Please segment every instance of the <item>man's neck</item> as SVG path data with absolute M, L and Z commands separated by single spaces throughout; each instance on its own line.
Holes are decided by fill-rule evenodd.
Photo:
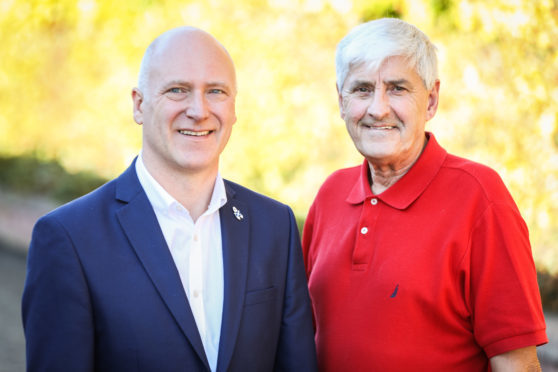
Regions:
M 206 211 L 211 200 L 215 184 L 217 173 L 212 174 L 197 174 L 189 175 L 188 177 L 184 176 L 175 177 L 175 180 L 169 184 L 161 184 L 165 189 L 172 196 L 189 211 L 191 218 L 195 221 Z
M 407 166 L 403 168 L 397 169 L 375 169 L 373 165 L 369 163 L 370 179 L 371 183 L 371 187 L 373 194 L 377 195 L 382 193 L 398 181 L 402 177 L 407 173 L 414 163 L 412 163 Z
M 218 169 L 206 169 L 198 171 L 174 171 L 166 167 L 159 167 L 152 164 L 144 158 L 144 165 L 153 178 L 175 199 L 183 206 L 187 209 L 193 221 L 196 221 L 207 209 L 211 200 L 217 176 Z
M 426 146 L 428 141 L 426 137 L 425 140 L 420 149 L 413 158 L 405 163 L 395 165 L 391 164 L 375 164 L 374 162 L 368 161 L 369 167 L 370 183 L 373 194 L 377 195 L 382 193 L 394 184 L 408 172 L 420 157 Z

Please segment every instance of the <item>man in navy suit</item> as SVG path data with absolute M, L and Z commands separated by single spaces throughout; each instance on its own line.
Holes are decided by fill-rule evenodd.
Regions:
M 27 277 L 22 301 L 23 319 L 27 348 L 27 369 L 33 371 L 314 371 L 316 367 L 312 320 L 298 233 L 293 213 L 289 207 L 221 178 L 218 171 L 219 157 L 228 140 L 235 120 L 236 79 L 233 63 L 225 48 L 208 33 L 191 27 L 181 27 L 162 34 L 147 49 L 141 65 L 138 87 L 133 90 L 134 120 L 143 127 L 143 146 L 140 155 L 121 176 L 89 194 L 50 213 L 39 220 L 34 229 L 28 257 Z

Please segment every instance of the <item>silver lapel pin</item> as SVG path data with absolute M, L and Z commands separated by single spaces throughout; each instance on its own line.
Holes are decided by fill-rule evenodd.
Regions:
M 234 215 L 237 219 L 238 220 L 240 221 L 244 218 L 241 212 L 234 206 L 232 208 Z

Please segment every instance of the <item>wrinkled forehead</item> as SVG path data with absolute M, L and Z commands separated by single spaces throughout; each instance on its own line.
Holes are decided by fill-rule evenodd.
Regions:
M 407 56 L 399 55 L 392 55 L 381 59 L 365 60 L 361 59 L 350 63 L 344 83 L 344 87 L 348 81 L 352 81 L 356 79 L 373 81 L 374 80 L 387 78 L 394 79 L 401 79 L 412 80 L 416 78 L 420 78 L 416 70 L 413 59 Z

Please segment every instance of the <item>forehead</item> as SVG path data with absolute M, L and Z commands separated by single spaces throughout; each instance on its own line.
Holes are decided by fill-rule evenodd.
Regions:
M 235 73 L 233 64 L 231 59 L 222 46 L 209 36 L 203 35 L 177 35 L 161 42 L 153 53 L 149 71 L 150 81 L 156 85 L 162 84 L 166 81 L 183 81 L 189 83 L 218 83 L 235 86 Z
M 407 58 L 400 56 L 393 56 L 385 59 L 377 66 L 371 65 L 365 62 L 354 65 L 349 70 L 345 84 L 349 84 L 356 81 L 381 82 L 385 82 L 397 80 L 404 80 L 410 83 L 415 84 L 421 83 L 422 81 L 416 70 L 409 62 Z

